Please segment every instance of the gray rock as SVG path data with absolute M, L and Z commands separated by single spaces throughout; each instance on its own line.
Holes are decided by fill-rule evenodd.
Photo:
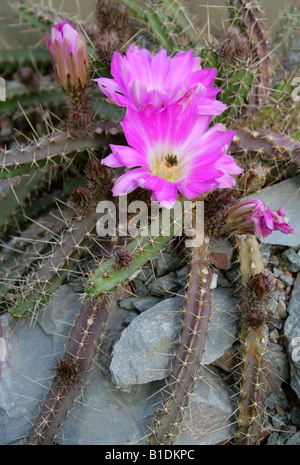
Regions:
M 285 445 L 300 445 L 300 431 L 299 431 L 293 435 L 288 439 L 287 440 L 285 443 Z
M 76 401 L 70 413 L 61 428 L 55 443 L 62 445 L 127 445 L 145 443 L 145 434 L 149 432 L 150 425 L 148 418 L 153 412 L 153 404 L 156 399 L 155 395 L 163 385 L 156 383 L 152 383 L 133 386 L 131 392 L 123 392 L 115 388 L 109 380 L 103 377 L 100 370 L 94 369 L 91 374 L 89 382 L 85 387 L 83 395 Z
M 208 329 L 206 345 L 206 349 L 203 358 L 203 362 L 205 365 L 209 365 L 222 356 L 227 349 L 236 341 L 238 333 L 239 312 L 237 306 L 238 300 L 232 296 L 232 293 L 230 289 L 222 288 L 217 288 L 212 291 L 211 298 L 211 317 Z
M 288 358 L 286 354 L 283 350 L 283 347 L 279 344 L 271 343 L 269 342 L 267 350 L 264 357 L 271 374 L 275 382 L 280 385 L 284 382 L 288 380 L 289 376 Z
M 286 320 L 284 326 L 284 340 L 290 364 L 290 382 L 291 386 L 300 400 L 300 273 L 298 273 L 287 309 L 289 315 Z
M 135 278 L 132 282 L 133 288 L 134 293 L 138 296 L 140 297 L 144 297 L 148 295 L 149 295 L 149 291 L 145 284 L 140 280 L 136 279 Z
M 280 245 L 299 248 L 300 246 L 300 211 L 299 207 L 300 199 L 300 177 L 299 175 L 262 189 L 255 197 L 259 198 L 273 210 L 278 210 L 280 206 L 284 204 L 286 208 L 286 214 L 290 221 L 290 225 L 294 228 L 296 234 L 285 234 L 279 231 L 273 231 L 270 235 L 265 238 L 261 238 L 260 241 L 265 244 Z M 254 198 L 254 196 L 252 195 L 248 197 Z
M 118 386 L 148 383 L 149 382 L 165 378 L 168 374 L 173 352 L 172 346 L 176 338 L 176 335 L 181 328 L 181 319 L 184 302 L 184 298 L 180 297 L 174 297 L 163 301 L 157 304 L 151 309 L 144 312 L 132 321 L 132 322 L 123 332 L 118 342 L 115 344 L 112 355 L 112 361 L 110 367 L 114 383 Z
M 193 394 L 190 397 L 190 403 L 189 408 L 185 415 L 183 422 L 180 428 L 179 436 L 177 444 L 182 445 L 211 445 L 227 440 L 233 436 L 234 431 L 233 420 L 232 416 L 235 408 L 230 399 L 234 393 L 219 375 L 217 370 L 210 366 L 209 371 L 205 368 L 201 368 L 198 373 L 198 377 Z
M 279 434 L 281 433 L 273 432 L 269 437 L 267 441 L 267 445 L 283 445 L 285 444 L 285 440 L 283 436 L 283 435 Z
M 231 282 L 228 280 L 223 272 L 219 271 L 218 274 L 218 278 L 217 283 L 218 287 L 220 287 L 231 288 L 232 286 Z
M 296 272 L 300 271 L 300 257 L 294 249 L 290 248 L 288 249 L 282 253 L 282 257 L 290 272 Z
M 262 255 L 264 259 L 265 265 L 267 265 L 270 257 L 271 251 L 271 245 L 269 244 L 261 244 L 260 250 Z
M 153 270 L 151 266 L 144 266 L 141 271 L 137 276 L 136 279 L 142 281 L 142 282 L 146 282 L 152 275 L 153 277 Z
M 111 382 L 103 378 L 99 370 L 94 369 L 91 373 L 90 383 L 85 386 L 84 395 L 77 401 L 62 427 L 56 442 L 62 445 L 128 445 L 145 444 L 145 435 L 149 433 L 151 429 L 153 416 L 160 404 L 163 381 L 132 386 L 130 392 L 124 392 L 113 387 Z M 190 400 L 191 409 L 186 411 L 179 435 L 175 440 L 175 445 L 206 444 L 215 444 L 221 441 L 229 439 L 233 433 L 231 415 L 235 409 L 229 399 L 233 392 L 216 372 L 205 370 L 203 374 L 201 371 Z
M 142 312 L 147 310 L 150 308 L 151 308 L 162 300 L 158 298 L 153 296 L 149 296 L 147 297 L 134 299 L 133 304 L 134 308 L 140 312 Z
M 182 260 L 175 252 L 171 253 L 161 252 L 157 257 L 155 261 L 155 266 L 156 276 L 159 277 L 165 275 L 170 272 L 175 270 L 180 267 L 182 267 Z
M 290 287 L 293 286 L 295 279 L 291 276 L 287 275 L 283 273 L 282 273 L 280 277 L 280 280 L 285 284 Z
M 168 375 L 172 356 L 174 349 L 174 341 L 178 340 L 178 332 L 181 328 L 181 313 L 184 303 L 184 297 L 175 297 L 163 301 L 138 316 L 123 332 L 121 337 L 115 346 L 112 355 L 111 371 L 115 384 L 122 387 L 134 384 L 144 383 L 164 378 Z M 236 341 L 238 329 L 238 320 L 237 299 L 233 298 L 230 289 L 217 288 L 213 290 L 211 300 L 212 308 L 207 337 L 206 349 L 203 359 L 204 364 L 209 365 L 218 358 Z
M 291 410 L 291 422 L 295 425 L 299 427 L 300 427 L 300 408 L 296 406 L 293 406 Z
M 239 265 L 236 264 L 231 267 L 231 269 L 227 270 L 225 270 L 225 274 L 228 280 L 232 283 L 236 283 L 240 275 L 240 269 Z
M 24 436 L 38 410 L 38 406 L 47 391 L 53 375 L 51 368 L 54 360 L 64 349 L 67 342 L 70 329 L 82 305 L 78 295 L 74 294 L 69 286 L 62 286 L 55 294 L 44 311 L 40 313 L 35 324 L 19 322 L 11 327 L 8 314 L 0 315 L 0 328 L 2 328 L 2 336 L 5 341 L 5 361 L 1 361 L 0 408 L 0 444 L 21 444 Z
M 148 287 L 152 294 L 156 296 L 161 297 L 168 295 L 169 295 L 179 289 L 180 286 L 176 279 L 168 275 L 165 275 L 151 282 Z
M 229 239 L 219 238 L 210 238 L 210 254 L 212 262 L 217 268 L 224 270 L 228 270 L 231 268 L 233 255 L 234 251 L 234 247 Z

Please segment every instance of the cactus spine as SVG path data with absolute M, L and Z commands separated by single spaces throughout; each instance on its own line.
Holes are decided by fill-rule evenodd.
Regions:
M 264 407 L 263 402 L 264 398 L 265 382 L 264 374 L 266 367 L 264 356 L 266 349 L 266 325 L 265 321 L 266 313 L 266 306 L 263 298 L 258 296 L 251 291 L 249 284 L 249 280 L 265 272 L 263 257 L 260 252 L 258 242 L 255 236 L 251 235 L 237 235 L 236 239 L 238 250 L 240 265 L 241 281 L 243 300 L 240 307 L 241 312 L 239 341 L 240 343 L 240 356 L 242 360 L 239 402 L 237 422 L 237 429 L 235 433 L 235 443 L 240 444 L 249 445 L 258 444 L 263 421 Z
M 54 379 L 50 387 L 39 413 L 26 437 L 26 444 L 31 445 L 50 445 L 54 442 L 60 427 L 80 392 L 80 390 L 91 367 L 92 362 L 96 355 L 99 342 L 103 334 L 108 313 L 109 303 L 107 298 L 103 297 L 100 301 L 94 302 L 89 301 L 85 303 L 73 327 L 70 338 L 63 357 L 57 365 Z
M 192 257 L 191 261 L 187 296 L 184 313 L 183 326 L 178 348 L 175 354 L 170 376 L 167 384 L 164 390 L 167 394 L 162 407 L 158 413 L 156 421 L 153 427 L 153 432 L 148 438 L 148 443 L 152 445 L 163 444 L 173 444 L 178 431 L 178 425 L 182 420 L 184 412 L 189 403 L 189 398 L 193 390 L 202 361 L 203 354 L 205 350 L 205 346 L 208 323 L 210 316 L 210 286 L 209 255 L 208 249 L 209 239 L 205 237 L 203 245 L 192 250 Z

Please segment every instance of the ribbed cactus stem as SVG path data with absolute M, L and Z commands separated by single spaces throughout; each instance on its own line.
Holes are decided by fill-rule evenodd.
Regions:
M 93 302 L 89 301 L 84 305 L 73 328 L 64 356 L 57 364 L 55 376 L 39 412 L 26 438 L 26 445 L 50 445 L 54 442 L 60 428 L 76 399 L 79 395 L 81 388 L 91 367 L 92 362 L 96 355 L 99 343 L 104 330 L 105 324 L 107 318 L 109 303 L 107 298 L 103 297 L 100 301 Z
M 237 15 L 241 20 L 244 28 L 249 38 L 253 45 L 254 59 L 258 67 L 258 73 L 255 74 L 255 82 L 252 90 L 253 98 L 253 104 L 261 106 L 265 104 L 270 87 L 270 52 L 261 14 L 258 4 L 252 0 L 232 0 L 231 3 L 235 9 Z
M 249 280 L 255 276 L 265 272 L 264 262 L 261 254 L 256 236 L 252 235 L 237 235 L 236 238 L 240 263 L 241 281 L 242 288 L 241 293 L 244 297 L 244 305 L 241 301 L 241 314 L 239 339 L 240 343 L 240 356 L 242 360 L 241 371 L 240 391 L 237 422 L 237 429 L 235 433 L 235 443 L 243 445 L 253 445 L 258 444 L 263 422 L 264 407 L 263 403 L 265 386 L 265 377 L 264 375 L 266 367 L 264 356 L 266 349 L 266 340 L 265 305 L 263 300 L 252 295 L 249 286 Z
M 160 215 L 152 219 L 150 226 L 140 233 L 137 237 L 126 244 L 127 251 L 133 256 L 130 265 L 125 267 L 117 267 L 114 259 L 109 259 L 103 260 L 95 270 L 91 274 L 84 291 L 91 296 L 100 297 L 103 293 L 110 292 L 117 286 L 124 284 L 150 260 L 171 240 L 182 230 L 182 219 L 186 212 L 185 207 L 185 201 L 182 199 L 176 203 L 179 208 L 176 207 L 170 210 L 163 209 Z M 168 211 L 170 215 L 169 221 L 164 220 L 164 212 Z
M 230 149 L 231 152 L 237 154 L 245 152 L 256 152 L 260 154 L 262 158 L 270 159 L 274 157 L 277 161 L 292 162 L 300 166 L 300 143 L 297 141 L 286 135 L 269 130 L 257 130 L 253 131 L 246 129 L 237 129 L 236 134 L 231 144 Z
M 215 122 L 225 123 L 229 120 L 235 117 L 242 110 L 245 105 L 246 100 L 251 88 L 253 82 L 254 72 L 249 68 L 241 68 L 240 70 L 234 71 L 226 84 L 221 97 L 223 102 L 229 107 L 220 115 L 214 118 Z
M 125 140 L 121 133 L 121 129 L 117 123 L 100 122 L 92 126 L 88 134 L 80 137 L 73 137 L 67 133 L 63 132 L 45 137 L 27 146 L 9 150 L 3 149 L 0 154 L 0 178 L 7 178 L 30 172 L 44 166 L 51 166 L 57 163 L 61 163 L 72 160 L 79 153 L 86 150 L 94 150 L 101 147 L 106 146 L 110 143 L 121 143 Z
M 173 444 L 178 431 L 178 425 L 182 420 L 184 412 L 188 405 L 190 396 L 193 391 L 199 369 L 202 363 L 203 354 L 205 350 L 206 338 L 210 313 L 210 288 L 209 255 L 208 248 L 209 240 L 205 237 L 203 245 L 192 250 L 188 289 L 184 314 L 182 333 L 180 339 L 178 348 L 175 355 L 169 379 L 167 385 L 164 390 L 169 393 L 163 402 L 163 406 L 157 415 L 152 434 L 148 439 L 149 444 Z
M 19 286 L 15 305 L 10 308 L 10 313 L 13 318 L 24 318 L 35 317 L 42 306 L 48 301 L 50 297 L 68 275 L 73 267 L 87 249 L 91 242 L 91 236 L 95 230 L 97 218 L 96 214 L 92 214 L 84 218 L 73 218 L 62 233 L 60 239 L 52 250 L 39 265 L 37 270 L 31 272 L 28 276 L 20 278 L 20 286 Z

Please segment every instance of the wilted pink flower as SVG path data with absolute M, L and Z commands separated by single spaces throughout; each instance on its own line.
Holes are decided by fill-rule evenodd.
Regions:
M 254 234 L 258 237 L 265 237 L 272 233 L 275 230 L 279 230 L 285 234 L 294 233 L 294 229 L 289 224 L 289 220 L 285 215 L 285 207 L 281 206 L 277 211 L 272 210 L 268 207 L 259 199 L 245 199 L 232 206 L 228 210 L 226 223 L 230 231 L 236 231 L 241 234 L 245 233 Z
M 192 98 L 199 113 L 203 115 L 219 115 L 226 109 L 226 105 L 215 99 L 220 89 L 213 86 L 217 68 L 207 68 L 201 69 L 199 57 L 195 57 L 191 50 L 178 52 L 174 57 L 167 56 L 166 50 L 162 49 L 153 58 L 147 49 L 140 49 L 132 43 L 125 56 L 115 51 L 111 64 L 111 73 L 114 79 L 106 78 L 99 78 L 95 79 L 103 93 L 107 96 L 109 101 L 118 105 L 141 111 L 150 105 L 159 110 L 173 103 L 179 103 L 186 106 Z
M 59 24 L 51 28 L 51 35 L 50 40 L 46 35 L 47 46 L 53 62 L 57 82 L 61 85 L 68 94 L 74 97 L 79 96 L 89 79 L 89 61 L 86 41 L 83 35 L 77 31 L 73 25 L 68 24 L 66 20 L 64 20 Z
M 192 103 L 185 108 L 178 104 L 174 104 L 167 107 L 161 112 L 154 111 L 152 107 L 145 108 L 144 112 L 138 112 L 129 108 L 125 118 L 121 123 L 126 138 L 129 146 L 111 145 L 112 153 L 101 162 L 108 166 L 134 168 L 121 176 L 114 185 L 113 192 L 115 196 L 128 193 L 139 187 L 147 189 L 152 191 L 152 200 L 159 201 L 163 207 L 172 208 L 177 198 L 178 191 L 188 199 L 194 199 L 202 193 L 220 187 L 231 187 L 235 186 L 235 179 L 230 175 L 242 173 L 242 169 L 237 165 L 232 157 L 226 153 L 236 131 L 226 129 L 224 125 L 218 124 L 208 129 L 212 116 L 198 116 Z

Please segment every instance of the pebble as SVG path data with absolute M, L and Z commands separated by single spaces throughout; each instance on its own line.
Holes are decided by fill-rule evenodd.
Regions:
M 300 257 L 297 253 L 293 248 L 290 248 L 285 251 L 281 255 L 288 269 L 291 273 L 294 273 L 300 271 Z
M 298 273 L 287 309 L 288 315 L 284 325 L 284 341 L 290 364 L 290 385 L 300 400 L 300 273 Z
M 112 355 L 111 371 L 115 384 L 120 387 L 138 383 L 144 383 L 164 378 L 168 375 L 174 346 L 174 341 L 178 341 L 178 333 L 181 329 L 181 315 L 185 301 L 184 297 L 173 297 L 162 301 L 135 318 L 132 322 L 123 332 L 115 346 Z M 231 290 L 222 288 L 215 288 L 212 293 L 211 301 L 212 305 L 211 317 L 207 334 L 206 347 L 203 358 L 203 364 L 209 365 L 223 355 L 226 350 L 236 341 L 238 330 L 238 318 L 237 300 L 232 295 Z

